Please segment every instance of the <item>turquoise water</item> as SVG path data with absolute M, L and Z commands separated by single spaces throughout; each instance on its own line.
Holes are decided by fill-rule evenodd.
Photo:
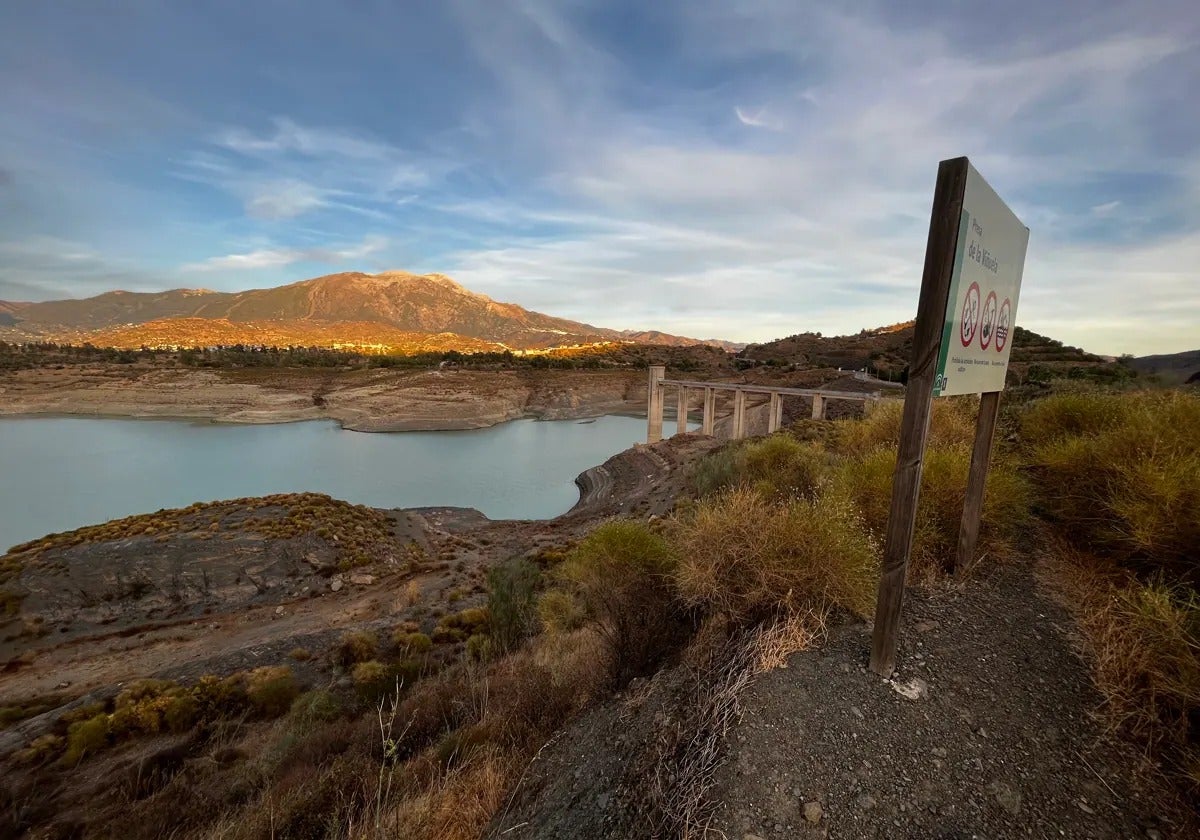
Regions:
M 472 506 L 492 518 L 549 518 L 565 512 L 579 499 L 574 477 L 645 438 L 645 419 L 608 416 L 591 421 L 515 421 L 479 431 L 366 433 L 346 432 L 330 421 L 266 425 L 197 424 L 188 421 L 35 417 L 0 419 L 0 549 L 44 535 L 129 515 L 205 501 L 286 492 L 312 491 L 375 507 Z

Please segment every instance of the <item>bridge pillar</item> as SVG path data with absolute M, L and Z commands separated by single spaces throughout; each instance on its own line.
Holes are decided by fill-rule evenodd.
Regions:
M 733 424 L 732 438 L 736 440 L 741 439 L 745 436 L 745 400 L 746 394 L 742 389 L 736 389 L 735 394 Z
M 778 393 L 771 393 L 770 400 L 768 424 L 768 434 L 773 433 L 779 430 L 782 424 L 782 395 Z
M 687 432 L 688 412 L 688 389 L 682 386 L 678 386 L 677 391 L 677 429 L 676 434 L 683 434 Z
M 825 415 L 825 398 L 821 395 L 817 394 L 813 396 L 812 419 L 823 420 Z
M 704 390 L 703 411 L 701 432 L 705 435 L 712 436 L 714 432 L 715 416 L 715 389 L 707 386 Z
M 660 383 L 665 376 L 665 366 L 656 365 L 649 368 L 648 398 L 648 426 L 647 443 L 654 443 L 662 440 L 663 410 L 663 387 Z

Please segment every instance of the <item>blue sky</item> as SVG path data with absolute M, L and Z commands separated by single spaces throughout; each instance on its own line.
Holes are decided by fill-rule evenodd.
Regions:
M 1189 2 L 808 3 L 797 0 L 654 2 L 271 2 L 44 2 L 0 7 L 0 299 L 35 300 L 183 286 L 228 290 L 275 285 L 339 270 L 441 272 L 495 298 L 599 325 L 759 341 L 806 330 L 843 333 L 910 318 L 915 306 L 937 160 L 966 154 L 1032 230 L 1018 323 L 1097 352 L 1168 353 L 1200 345 L 1200 12 Z

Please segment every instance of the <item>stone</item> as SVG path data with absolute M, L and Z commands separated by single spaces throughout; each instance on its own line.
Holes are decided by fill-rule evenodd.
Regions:
M 863 794 L 857 798 L 856 803 L 860 810 L 869 810 L 874 808 L 878 804 L 875 798 L 869 794 Z
M 1022 803 L 1021 793 L 1004 782 L 997 781 L 990 784 L 987 788 L 987 792 L 992 795 L 1004 810 L 1014 816 L 1020 814 Z
M 330 589 L 334 592 L 339 591 L 343 586 L 343 582 L 340 577 L 336 577 L 331 580 Z
M 819 802 L 812 801 L 805 804 L 803 808 L 804 817 L 807 822 L 814 825 L 821 821 L 823 814 L 823 809 Z
M 765 840 L 758 835 L 748 833 L 743 835 L 743 840 Z
M 928 697 L 929 689 L 928 683 L 919 678 L 914 678 L 906 683 L 902 683 L 892 682 L 892 687 L 894 691 L 909 700 L 916 701 L 922 700 Z
M 376 576 L 368 574 L 357 573 L 351 574 L 349 580 L 351 584 L 359 586 L 366 586 L 373 585 L 376 581 Z
M 275 611 L 275 616 L 281 616 L 285 614 L 285 608 L 282 606 L 278 606 Z

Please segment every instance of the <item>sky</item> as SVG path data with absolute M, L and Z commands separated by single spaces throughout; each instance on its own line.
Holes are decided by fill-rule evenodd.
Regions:
M 125 290 L 260 288 L 347 270 L 439 272 L 496 299 L 603 326 L 757 342 L 809 330 L 839 335 L 910 319 L 915 312 L 937 161 L 965 154 L 1032 231 L 1016 323 L 1097 353 L 1142 355 L 1200 347 L 1200 15 L 1193 2 L 895 2 L 535 0 L 106 2 L 47 0 L 0 4 L 0 300 L 47 300 Z

